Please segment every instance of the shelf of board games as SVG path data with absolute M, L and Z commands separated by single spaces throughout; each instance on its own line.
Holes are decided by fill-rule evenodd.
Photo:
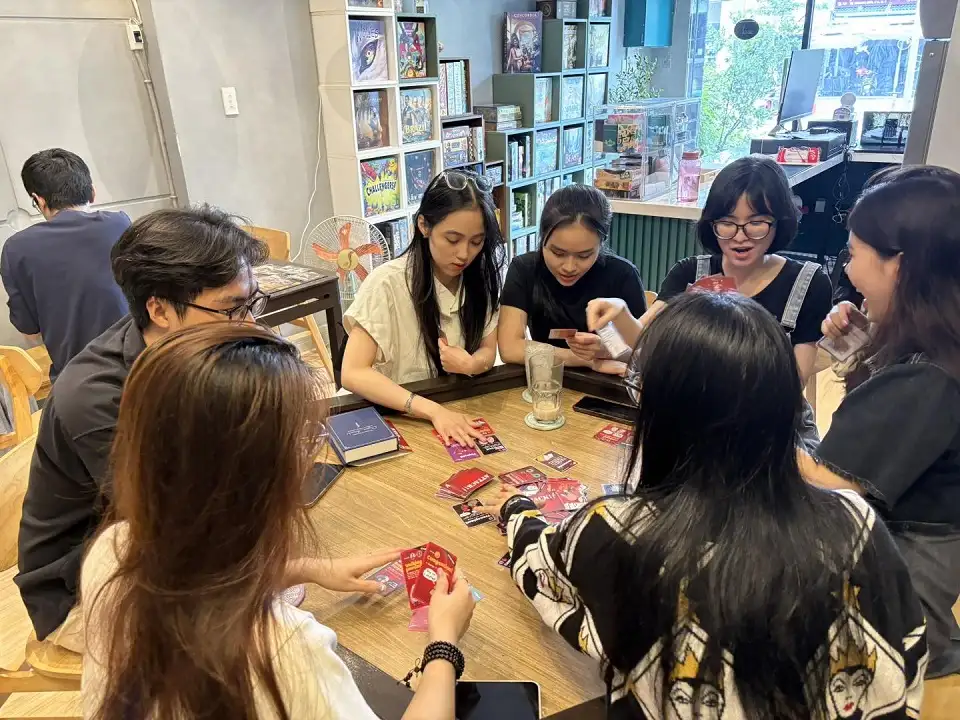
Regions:
M 471 73 L 471 62 L 469 58 L 463 57 L 439 57 L 439 74 L 440 114 L 442 122 L 455 121 L 462 117 L 472 115 L 474 106 Z
M 612 21 L 612 0 L 578 0 L 577 5 L 577 13 L 579 18 L 588 18 L 592 20 L 601 20 Z M 384 0 L 385 4 L 389 0 Z
M 439 46 L 437 36 L 437 22 L 436 15 L 403 13 L 397 13 L 399 79 L 400 85 L 419 84 L 426 78 L 436 82 L 439 78 Z
M 311 13 L 314 37 L 323 38 L 323 42 L 314 42 L 318 73 L 318 80 L 321 87 L 339 85 L 361 89 L 375 89 L 398 85 L 399 75 L 397 44 L 398 39 L 393 14 L 371 15 L 368 9 L 352 9 L 347 13 Z
M 310 0 L 309 6 L 311 14 L 318 14 L 322 13 L 329 14 L 349 12 L 359 12 L 374 15 L 387 16 L 396 14 L 396 5 L 394 0 Z

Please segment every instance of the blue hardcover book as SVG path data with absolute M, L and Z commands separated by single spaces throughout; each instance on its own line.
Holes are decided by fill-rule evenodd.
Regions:
M 327 421 L 330 442 L 342 461 L 347 464 L 398 450 L 398 439 L 376 410 L 371 407 L 332 416 Z

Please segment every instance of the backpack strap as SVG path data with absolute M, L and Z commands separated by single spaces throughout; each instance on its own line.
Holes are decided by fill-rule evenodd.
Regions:
M 708 276 L 711 274 L 710 267 L 711 255 L 699 255 L 697 257 L 696 274 L 694 282 L 698 281 L 703 278 Z
M 781 324 L 788 334 L 795 330 L 798 317 L 807 293 L 816 273 L 821 268 L 819 264 L 807 261 L 803 265 L 795 281 L 787 301 L 781 320 Z

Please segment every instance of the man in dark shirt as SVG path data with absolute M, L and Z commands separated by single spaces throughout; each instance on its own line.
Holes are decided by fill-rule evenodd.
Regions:
M 268 257 L 267 246 L 239 228 L 231 216 L 206 206 L 192 210 L 161 210 L 140 218 L 124 233 L 111 252 L 112 272 L 128 301 L 131 314 L 115 323 L 67 364 L 53 388 L 41 420 L 20 524 L 17 584 L 39 639 L 47 639 L 70 650 L 83 652 L 82 616 L 76 603 L 83 546 L 96 529 L 109 505 L 112 488 L 107 463 L 116 425 L 122 389 L 131 366 L 145 347 L 179 328 L 211 321 L 250 320 L 263 309 L 267 298 L 259 292 L 252 268 Z
M 72 358 L 90 342 L 127 313 L 127 303 L 111 272 L 109 259 L 111 249 L 131 221 L 124 212 L 90 211 L 89 206 L 96 197 L 89 169 L 82 159 L 69 151 L 56 148 L 35 153 L 25 162 L 21 174 L 22 182 L 34 205 L 46 221 L 27 228 L 11 236 L 6 242 L 0 256 L 0 275 L 7 294 L 11 323 L 29 339 L 44 342 L 51 357 L 51 378 L 55 378 Z

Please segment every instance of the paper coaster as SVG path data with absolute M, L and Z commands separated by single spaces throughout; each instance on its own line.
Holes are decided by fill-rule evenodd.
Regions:
M 523 401 L 532 404 L 533 400 L 529 388 L 524 390 L 521 397 Z
M 536 430 L 547 431 L 558 429 L 564 426 L 565 422 L 565 417 L 561 415 L 557 420 L 550 422 L 542 422 L 536 419 L 535 415 L 531 412 L 524 419 L 526 425 Z

